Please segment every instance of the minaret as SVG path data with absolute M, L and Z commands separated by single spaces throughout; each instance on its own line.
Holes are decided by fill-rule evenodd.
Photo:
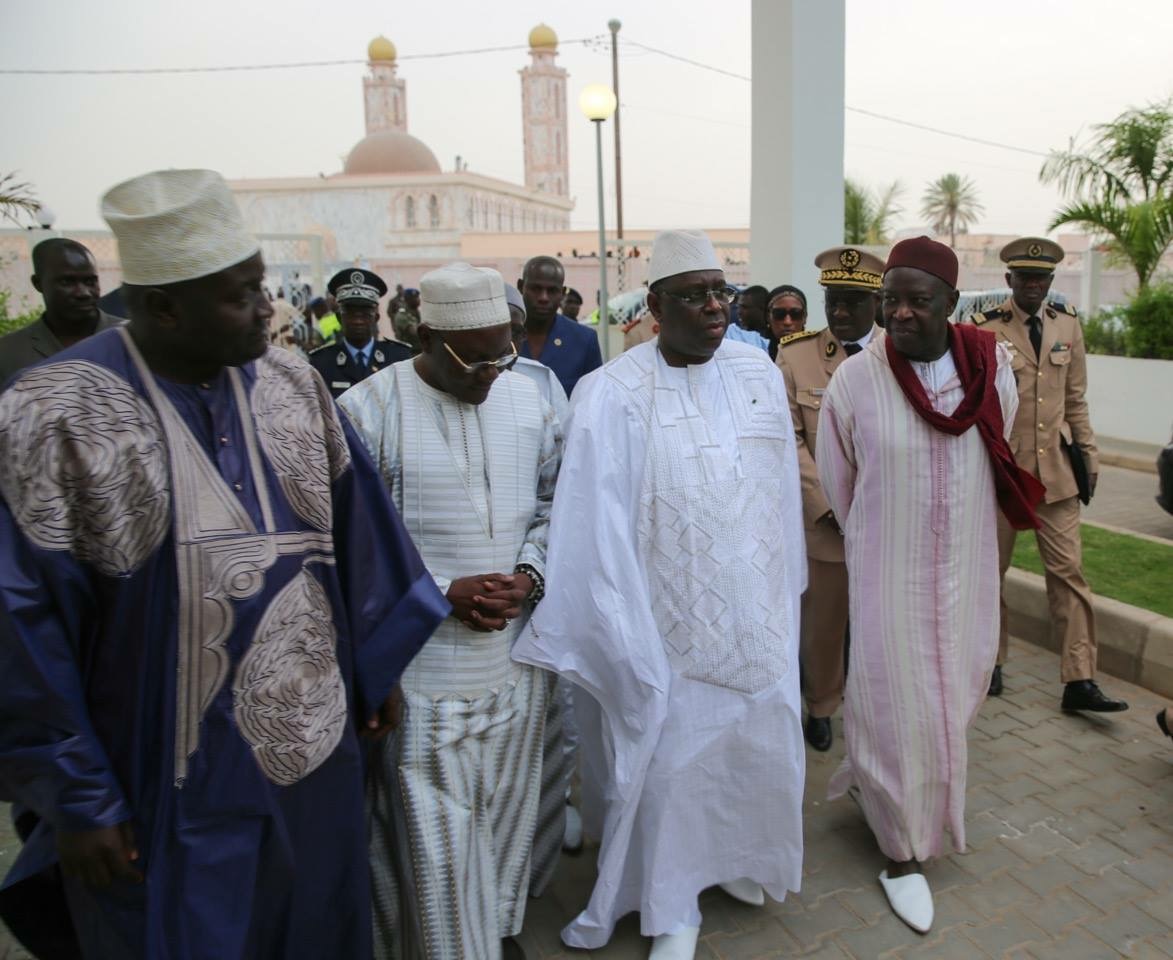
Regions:
M 368 46 L 368 65 L 370 72 L 363 80 L 366 134 L 387 130 L 407 132 L 405 81 L 396 77 L 396 64 L 397 52 L 393 43 L 382 35 L 372 40 Z
M 524 149 L 525 183 L 529 188 L 562 197 L 569 196 L 566 100 L 566 70 L 555 65 L 558 41 L 554 30 L 544 24 L 539 24 L 528 35 L 532 64 L 521 71 Z

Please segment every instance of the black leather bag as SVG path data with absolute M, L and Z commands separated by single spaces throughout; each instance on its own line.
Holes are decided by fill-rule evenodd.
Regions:
M 1158 504 L 1168 513 L 1173 514 L 1173 441 L 1172 441 L 1162 449 L 1157 458 L 1157 465 L 1159 480 L 1159 492 L 1157 498 Z
M 1091 496 L 1090 479 L 1086 459 L 1080 446 L 1076 442 L 1069 443 L 1061 436 L 1060 441 L 1069 458 L 1077 488 L 1079 500 L 1086 506 L 1090 503 Z

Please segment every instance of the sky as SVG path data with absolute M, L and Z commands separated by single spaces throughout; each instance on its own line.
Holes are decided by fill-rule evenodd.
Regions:
M 531 26 L 548 22 L 561 38 L 558 63 L 569 71 L 572 227 L 596 228 L 594 134 L 575 106 L 582 86 L 611 78 L 607 18 L 621 19 L 620 37 L 746 76 L 750 73 L 751 0 L 613 0 L 601 6 L 552 0 L 393 2 L 386 0 L 202 0 L 197 5 L 151 0 L 0 0 L 0 174 L 15 170 L 67 229 L 102 227 L 97 203 L 104 189 L 135 174 L 162 167 L 210 166 L 230 178 L 293 176 L 338 172 L 345 154 L 363 136 L 362 63 L 294 69 L 169 75 L 34 76 L 4 74 L 2 70 L 217 67 L 327 60 L 364 60 L 369 39 L 383 33 L 396 44 L 407 89 L 409 131 L 429 145 L 446 171 L 459 154 L 476 173 L 523 181 L 519 69 L 530 61 L 524 47 Z M 896 227 L 917 227 L 925 185 L 947 171 L 971 177 L 984 207 L 975 232 L 1041 233 L 1062 198 L 1037 180 L 1042 153 L 1066 146 L 1125 109 L 1173 96 L 1173 3 L 1168 0 L 985 0 L 966 4 L 936 0 L 847 0 L 845 173 L 874 189 L 898 180 L 903 187 Z M 625 224 L 630 228 L 749 226 L 750 83 L 624 44 L 620 48 Z M 1019 148 L 985 146 L 865 116 L 870 111 Z M 418 55 L 511 45 L 509 51 L 414 59 Z

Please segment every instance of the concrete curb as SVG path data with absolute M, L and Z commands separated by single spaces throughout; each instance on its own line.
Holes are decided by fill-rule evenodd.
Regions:
M 1124 468 L 1156 475 L 1158 472 L 1155 459 L 1149 459 L 1125 453 L 1101 451 L 1099 457 L 1100 464 Z
M 1094 596 L 1093 603 L 1097 626 L 1098 648 L 1098 666 L 1101 671 L 1143 687 L 1167 698 L 1173 699 L 1173 619 L 1108 598 Z M 1059 645 L 1052 636 L 1050 615 L 1044 577 L 1013 567 L 1007 573 L 1004 586 L 1011 635 L 1057 653 Z

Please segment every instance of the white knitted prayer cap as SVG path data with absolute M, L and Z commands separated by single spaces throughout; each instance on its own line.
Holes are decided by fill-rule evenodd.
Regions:
M 648 282 L 649 286 L 662 279 L 693 271 L 724 270 L 709 237 L 701 231 L 669 230 L 658 233 L 654 239 L 649 268 Z
M 467 330 L 491 327 L 511 323 L 502 276 L 495 269 L 475 267 L 465 262 L 455 262 L 425 274 L 420 281 L 420 323 L 436 330 Z
M 257 240 L 247 231 L 233 195 L 221 175 L 208 169 L 154 171 L 113 186 L 102 198 L 101 212 L 117 239 L 124 282 L 135 286 L 168 284 L 208 276 L 235 265 L 260 252 Z

